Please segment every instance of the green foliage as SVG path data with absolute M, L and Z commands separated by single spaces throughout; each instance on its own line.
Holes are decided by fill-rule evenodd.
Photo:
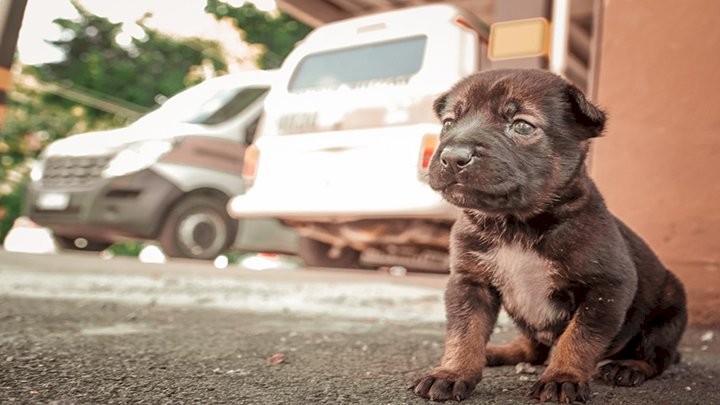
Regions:
M 75 1 L 72 1 L 80 16 L 79 20 L 57 19 L 53 22 L 64 29 L 63 38 L 51 43 L 64 51 L 66 58 L 60 62 L 38 66 L 37 73 L 43 80 L 67 83 L 117 98 L 133 104 L 145 107 L 155 107 L 157 95 L 170 96 L 187 87 L 186 79 L 192 67 L 200 65 L 205 61 L 209 61 L 217 72 L 226 69 L 217 43 L 199 39 L 177 40 L 144 26 L 141 20 L 138 24 L 145 34 L 140 38 L 132 38 L 130 45 L 123 47 L 115 41 L 122 32 L 122 24 L 112 23 L 108 19 L 91 14 Z
M 249 43 L 264 45 L 265 51 L 259 56 L 258 65 L 263 69 L 271 69 L 279 67 L 282 62 L 298 41 L 303 39 L 312 29 L 289 15 L 281 12 L 275 15 L 258 10 L 252 3 L 248 2 L 239 7 L 234 7 L 222 0 L 207 0 L 205 10 L 219 19 L 226 18 L 231 18 L 236 26 L 245 33 L 244 40 Z
M 143 247 L 144 247 L 142 243 L 135 241 L 126 241 L 128 242 L 117 243 L 113 245 L 109 248 L 110 252 L 115 256 L 138 256 Z
M 36 89 L 15 82 L 9 93 L 8 108 L 4 122 L 0 130 L 0 142 L 7 144 L 7 152 L 12 156 L 16 164 L 27 157 L 35 157 L 46 144 L 54 140 L 65 137 L 69 134 L 116 127 L 128 123 L 125 118 L 111 114 L 97 111 L 89 107 L 73 103 L 55 96 L 44 93 Z
M 0 241 L 3 241 L 8 232 L 11 228 L 15 219 L 21 215 L 22 209 L 24 190 L 27 182 L 27 178 L 23 176 L 20 181 L 13 185 L 16 187 L 8 194 L 0 195 Z M 13 184 L 12 182 L 4 184 Z

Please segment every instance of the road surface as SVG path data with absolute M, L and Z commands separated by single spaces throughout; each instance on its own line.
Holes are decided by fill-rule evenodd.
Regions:
M 141 264 L 133 259 L 104 260 L 88 255 L 28 255 L 0 252 L 0 403 L 105 404 L 145 403 L 152 404 L 202 403 L 207 404 L 426 404 L 405 389 L 414 379 L 437 362 L 442 353 L 443 332 L 442 297 L 443 276 L 394 277 L 374 272 L 352 271 L 285 270 L 254 272 L 236 268 L 218 270 L 206 263 L 174 262 L 162 265 Z M 684 360 L 660 377 L 638 388 L 613 388 L 593 383 L 593 404 L 720 404 L 720 348 L 718 330 L 694 328 L 687 332 L 681 346 Z M 514 367 L 490 368 L 467 404 L 526 404 L 525 393 L 541 371 L 518 373 Z M 513 335 L 512 328 L 504 317 L 493 339 L 503 342 Z

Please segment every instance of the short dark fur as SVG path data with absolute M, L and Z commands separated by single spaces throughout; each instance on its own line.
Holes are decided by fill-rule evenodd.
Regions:
M 606 115 L 586 99 L 582 92 L 553 73 L 537 70 L 497 70 L 479 73 L 462 80 L 434 103 L 436 113 L 444 124 L 440 144 L 431 161 L 428 175 L 431 187 L 442 194 L 445 199 L 463 210 L 451 233 L 451 273 L 446 289 L 447 333 L 442 364 L 413 384 L 412 390 L 421 397 L 438 400 L 467 398 L 482 378 L 483 367 L 528 362 L 548 365 L 531 389 L 530 396 L 541 401 L 588 401 L 592 377 L 613 385 L 634 386 L 660 374 L 678 358 L 676 348 L 687 322 L 685 293 L 679 280 L 663 266 L 643 240 L 610 213 L 584 165 L 589 139 L 602 134 Z M 521 335 L 508 345 L 486 345 L 502 304 L 518 325 Z

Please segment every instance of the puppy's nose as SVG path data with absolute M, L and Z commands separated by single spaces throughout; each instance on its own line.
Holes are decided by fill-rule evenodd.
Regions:
M 472 147 L 464 145 L 460 145 L 458 146 L 448 146 L 444 148 L 440 155 L 441 164 L 445 167 L 450 167 L 453 171 L 458 171 L 468 165 L 471 161 L 474 155 L 474 150 Z

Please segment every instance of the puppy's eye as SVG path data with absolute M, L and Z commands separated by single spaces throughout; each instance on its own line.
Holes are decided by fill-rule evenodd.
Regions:
M 517 120 L 512 123 L 511 127 L 512 131 L 517 134 L 525 136 L 530 135 L 534 132 L 536 128 L 531 124 L 523 120 Z
M 455 121 L 455 120 L 451 118 L 447 118 L 442 121 L 443 128 L 442 126 L 442 131 L 444 132 L 448 130 L 454 125 Z

